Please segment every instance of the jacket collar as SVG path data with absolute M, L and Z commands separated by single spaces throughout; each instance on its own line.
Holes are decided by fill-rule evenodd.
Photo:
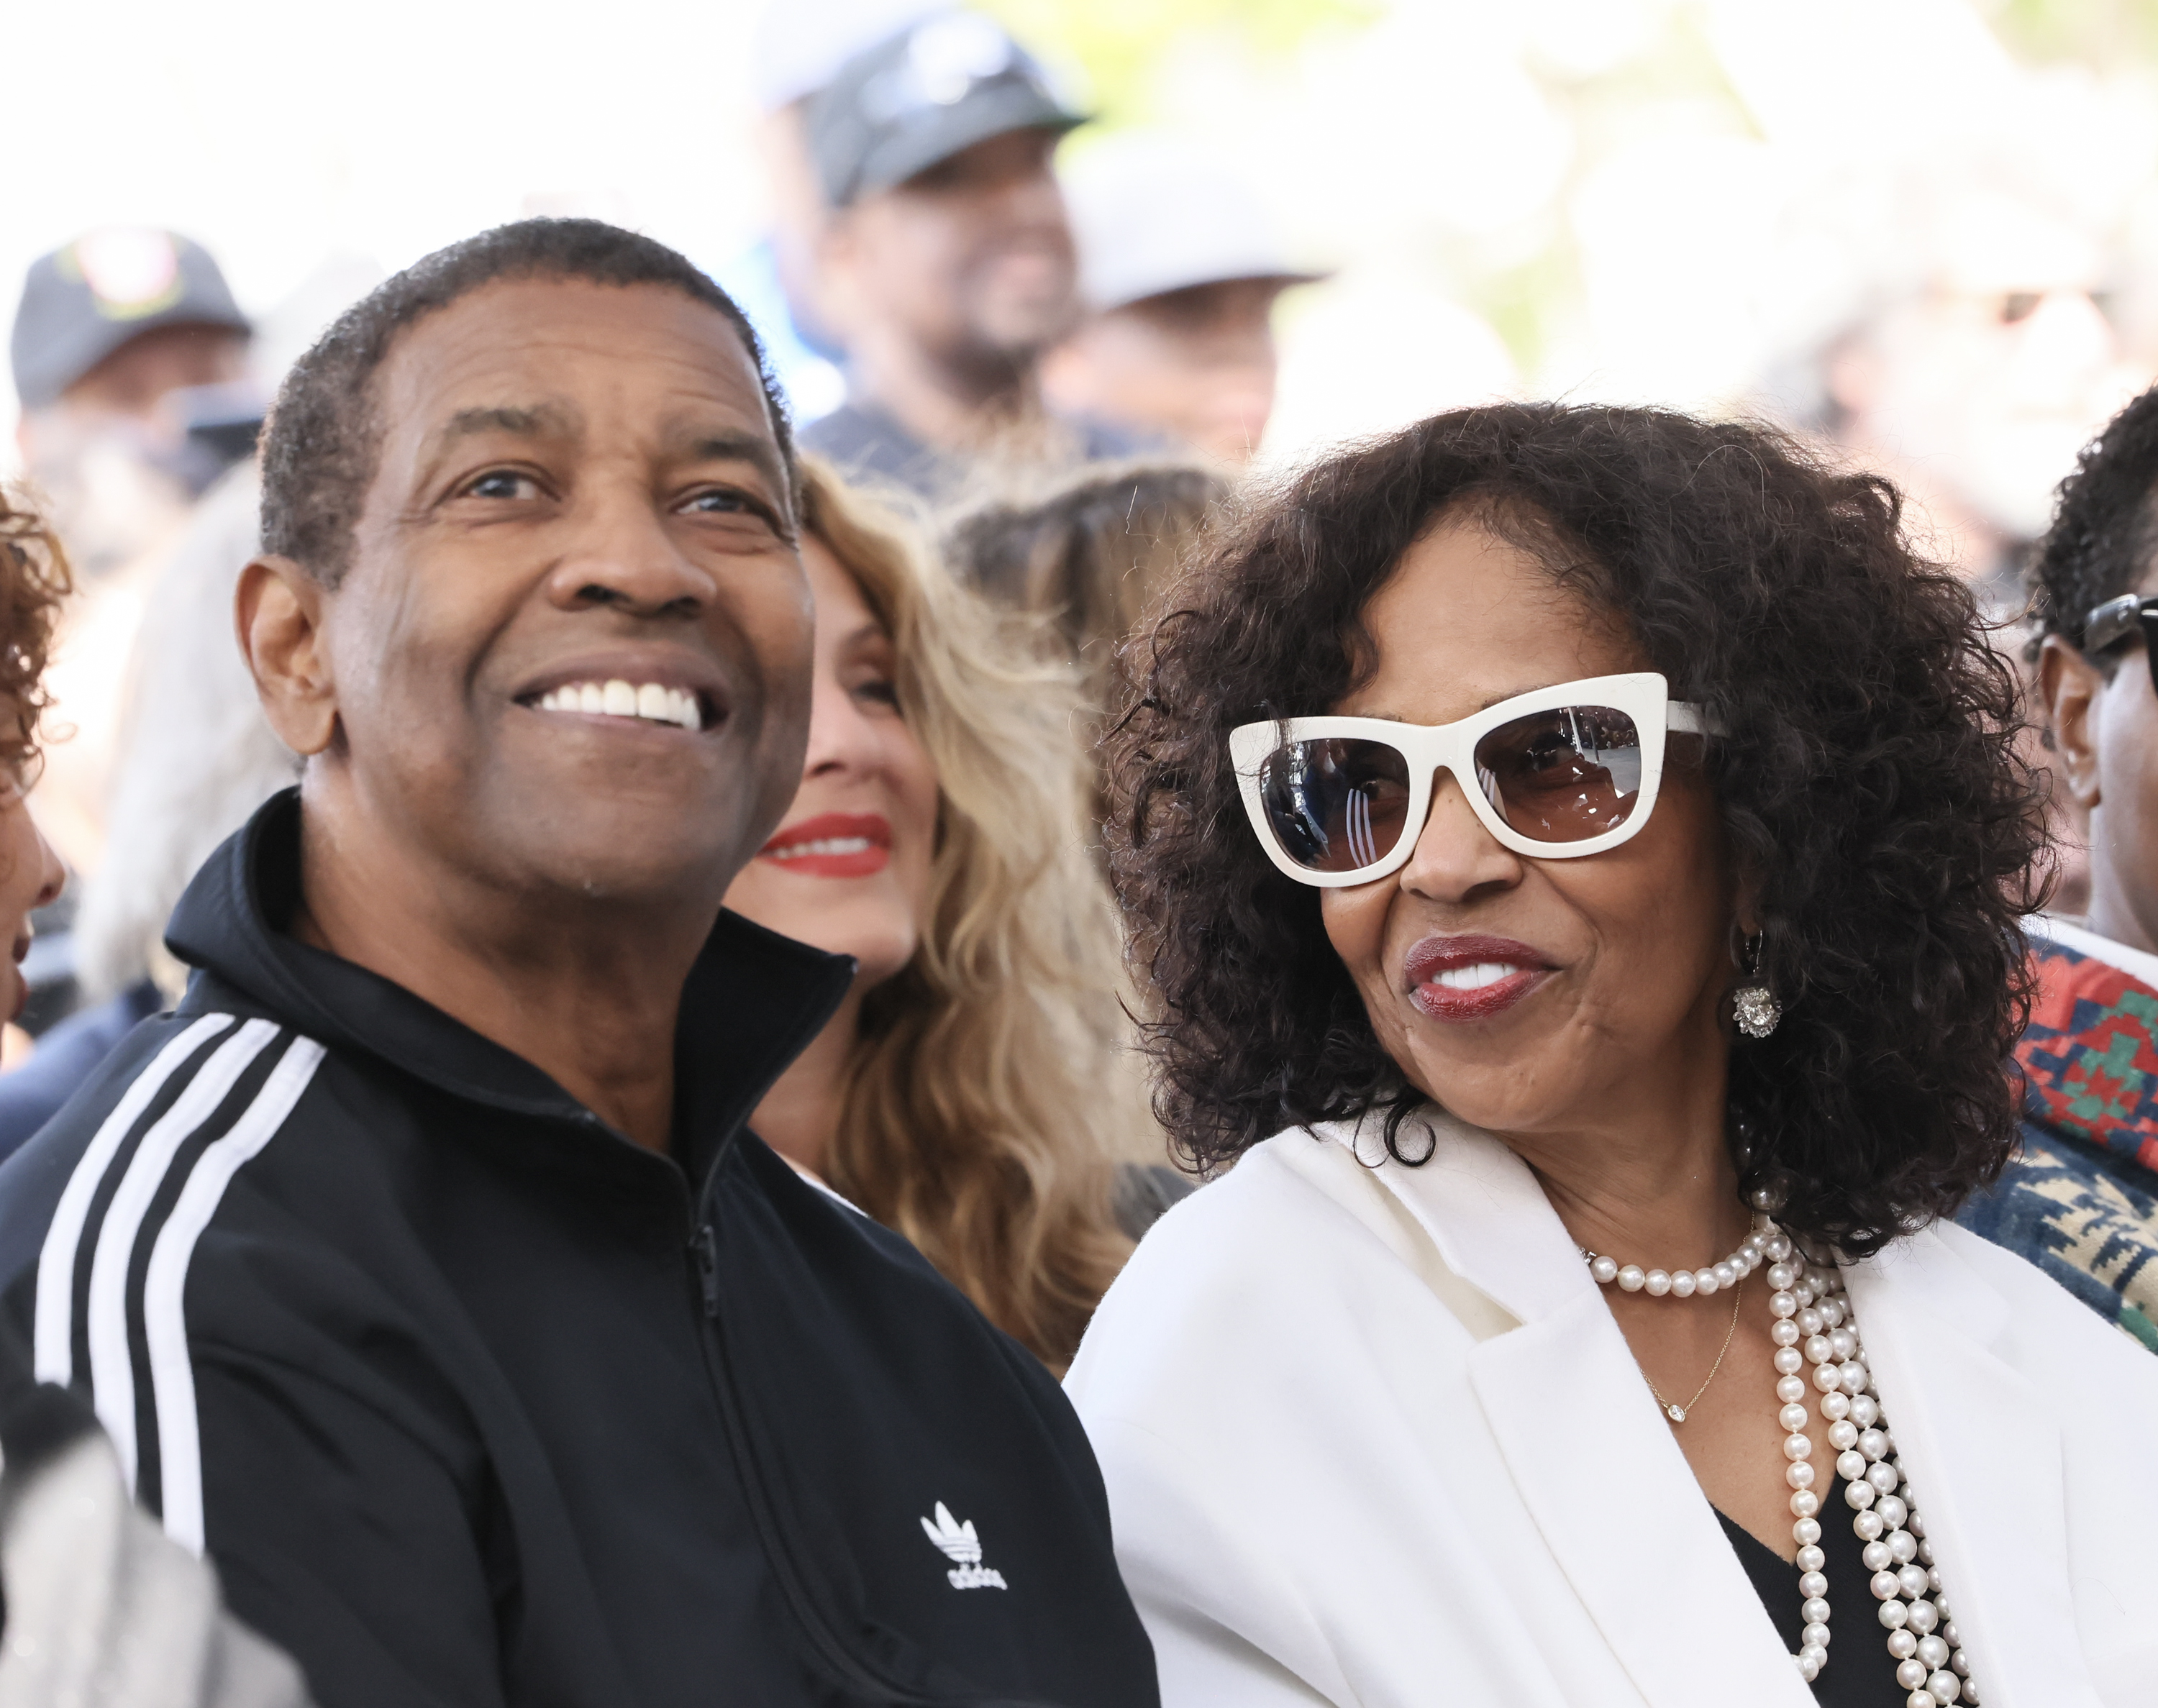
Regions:
M 297 787 L 276 795 L 199 870 L 168 926 L 167 945 L 179 959 L 248 998 L 286 1024 L 331 1046 L 367 1054 L 453 1097 L 522 1116 L 591 1124 L 591 1114 L 542 1070 L 399 985 L 360 967 L 298 942 L 282 930 L 299 896 L 301 802 Z M 677 1035 L 679 1159 L 701 1171 L 846 995 L 854 963 L 783 937 L 731 914 L 722 912 L 685 985 Z M 214 999 L 192 984 L 183 1012 Z
M 1320 1129 L 1354 1152 L 1427 1231 L 1446 1266 L 1520 1323 L 1484 1337 L 1468 1355 L 1471 1384 L 1539 1530 L 1644 1697 L 1661 1708 L 1742 1700 L 1808 1708 L 1814 1700 L 1789 1659 L 1574 1244 L 1527 1165 L 1498 1138 L 1430 1107 L 1405 1126 L 1400 1148 L 1414 1156 L 1427 1133 L 1433 1146 L 1428 1162 L 1410 1168 L 1386 1155 L 1376 1118 Z M 2095 1705 L 2068 1601 L 2058 1432 L 2031 1384 L 1995 1350 L 2011 1319 L 2006 1301 L 1936 1232 L 1913 1234 L 1847 1274 L 1896 1440 L 1934 1528 L 1949 1592 L 1983 1680 L 2047 1680 L 2049 1703 Z M 1870 1608 L 1851 1608 L 1837 1618 L 1839 1643 L 1873 1659 Z M 1670 1644 L 1671 1586 L 1684 1583 L 1690 1606 L 1688 1643 Z M 1988 1702 L 2016 1704 L 2011 1688 L 1989 1688 Z M 1848 1521 L 1840 1499 L 1824 1513 Z M 1773 1396 L 1761 1395 L 1765 1427 Z

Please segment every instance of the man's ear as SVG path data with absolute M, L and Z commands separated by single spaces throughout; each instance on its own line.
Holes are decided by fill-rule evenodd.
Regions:
M 2085 814 L 2100 804 L 2096 730 L 2093 726 L 2097 699 L 2105 686 L 2105 678 L 2085 657 L 2059 635 L 2049 635 L 2044 640 L 2038 663 L 2037 698 L 2055 754 L 2054 767 L 2060 788 Z
M 257 686 L 259 698 L 273 730 L 287 746 L 304 757 L 321 752 L 331 744 L 337 727 L 336 694 L 322 627 L 327 601 L 323 586 L 292 559 L 266 554 L 250 560 L 241 572 L 235 595 L 235 615 L 239 642 Z

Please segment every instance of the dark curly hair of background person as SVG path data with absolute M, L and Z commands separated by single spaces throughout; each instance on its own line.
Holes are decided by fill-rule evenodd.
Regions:
M 1966 586 L 1905 544 L 1897 493 L 1882 478 L 1831 469 L 1771 430 L 1639 409 L 1516 404 L 1448 413 L 1307 468 L 1261 499 L 1214 549 L 1134 661 L 1142 693 L 1112 738 L 1120 804 L 1110 829 L 1114 869 L 1154 1009 L 1146 1024 L 1161 1119 L 1197 1166 L 1216 1169 L 1277 1130 L 1385 1108 L 1393 1153 L 1402 1117 L 1420 1100 L 1378 1045 L 1355 987 L 1323 932 L 1317 891 L 1277 873 L 1247 826 L 1226 746 L 1233 726 L 1259 719 L 1326 712 L 1353 687 L 1371 654 L 1360 614 L 1408 546 L 1442 513 L 1464 505 L 1593 602 L 1618 613 L 1678 698 L 1703 704 L 1722 728 L 1704 760 L 1737 869 L 1758 881 L 1763 972 L 1785 1010 L 1772 1036 L 1733 1045 L 1731 1102 L 1756 1130 L 1749 1184 L 1775 1184 L 1794 1234 L 1862 1256 L 1994 1179 L 2016 1138 L 2015 1099 L 2005 1066 L 2028 1006 L 2021 915 L 2040 901 L 2047 870 L 2035 781 L 2016 752 L 2016 682 L 1988 642 Z
M 2039 637 L 2055 633 L 2080 648 L 2085 619 L 2091 610 L 2113 598 L 2140 590 L 2158 547 L 2158 388 L 2128 405 L 2080 454 L 2076 469 L 2062 483 L 2055 519 L 2042 543 L 2030 573 Z M 2095 661 L 2109 675 L 2120 657 L 2116 653 Z
M 39 721 L 51 699 L 43 684 L 61 604 L 73 587 L 68 565 L 56 535 L 32 504 L 0 489 L 0 763 L 15 771 L 27 782 L 37 757 Z

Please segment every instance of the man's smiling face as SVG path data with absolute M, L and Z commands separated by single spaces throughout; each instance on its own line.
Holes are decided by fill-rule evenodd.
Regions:
M 367 818 L 452 869 L 512 893 L 554 890 L 669 907 L 720 893 L 778 823 L 798 780 L 806 736 L 814 616 L 794 537 L 793 501 L 756 368 L 736 329 L 714 308 L 663 285 L 617 286 L 542 276 L 491 283 L 419 321 L 399 338 L 374 381 L 379 453 L 345 574 L 323 602 L 321 636 L 338 725 L 328 753 Z

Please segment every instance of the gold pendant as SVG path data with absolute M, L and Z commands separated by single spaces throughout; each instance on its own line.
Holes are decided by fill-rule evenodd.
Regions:
M 1666 1407 L 1667 1411 L 1673 1422 L 1682 1423 L 1686 1419 L 1686 1413 L 1683 1407 L 1675 1403 Z

